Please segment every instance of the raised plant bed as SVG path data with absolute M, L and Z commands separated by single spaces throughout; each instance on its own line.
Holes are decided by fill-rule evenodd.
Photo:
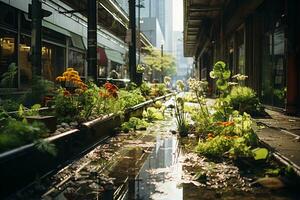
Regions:
M 56 171 L 66 165 L 74 159 L 87 152 L 109 137 L 115 134 L 115 128 L 121 125 L 122 119 L 120 115 L 110 114 L 81 124 L 78 129 L 75 129 L 44 139 L 54 144 L 57 150 L 57 155 L 53 156 L 47 153 L 38 150 L 33 143 L 19 147 L 15 149 L 0 154 L 0 197 L 6 196 L 20 189 L 31 182 L 48 174 Z M 124 121 L 128 120 L 132 116 L 136 116 L 141 114 L 145 108 L 151 105 L 156 101 L 168 98 L 174 94 L 169 94 L 141 103 L 126 110 Z

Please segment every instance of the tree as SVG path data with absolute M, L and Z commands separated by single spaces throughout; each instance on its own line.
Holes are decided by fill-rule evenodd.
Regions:
M 175 59 L 171 54 L 165 53 L 164 52 L 162 56 L 162 52 L 159 49 L 152 47 L 149 46 L 142 49 L 146 52 L 145 53 L 142 62 L 145 66 L 146 67 L 146 71 L 150 72 L 157 71 L 159 72 L 161 79 L 161 81 L 163 81 L 163 77 L 166 76 L 171 76 L 175 74 L 176 74 L 176 68 Z

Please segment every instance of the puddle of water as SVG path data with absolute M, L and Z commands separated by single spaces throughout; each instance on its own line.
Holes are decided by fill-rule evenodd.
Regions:
M 255 179 L 257 174 L 252 174 L 249 178 L 233 164 L 226 162 L 212 162 L 196 154 L 191 152 L 193 148 L 193 143 L 197 142 L 195 138 L 187 138 L 179 140 L 176 135 L 171 135 L 169 131 L 175 129 L 175 120 L 168 118 L 168 120 L 154 123 L 148 130 L 132 134 L 122 134 L 110 140 L 107 144 L 103 144 L 70 166 L 68 169 L 64 170 L 51 178 L 50 184 L 46 184 L 45 188 L 41 190 L 41 194 L 45 194 L 45 190 L 48 191 L 44 199 L 69 200 L 87 200 L 102 199 L 109 200 L 113 198 L 116 200 L 146 200 L 150 199 L 155 200 L 184 200 L 207 199 L 239 199 L 243 200 L 254 199 L 297 199 L 297 195 L 288 190 L 284 191 L 280 190 L 276 191 L 261 188 L 251 187 L 250 183 Z M 35 199 L 25 197 L 19 199 Z M 28 197 L 32 197 L 29 191 Z M 203 173 L 199 177 L 199 172 Z M 106 186 L 112 186 L 107 189 Z M 66 179 L 69 175 L 70 179 Z M 32 191 L 36 193 L 36 189 Z
M 288 189 L 274 190 L 258 187 L 253 187 L 250 183 L 256 178 L 256 174 L 242 176 L 238 167 L 226 162 L 215 163 L 209 161 L 204 158 L 192 153 L 185 154 L 176 136 L 156 136 L 156 144 L 152 151 L 138 172 L 134 179 L 128 182 L 127 193 L 121 197 L 115 199 L 129 200 L 133 199 L 138 200 L 144 200 L 148 199 L 155 200 L 183 200 L 206 199 L 239 199 L 243 200 L 254 199 L 275 199 L 279 200 L 296 199 L 299 197 L 295 192 Z M 205 180 L 195 180 L 195 174 L 200 171 L 205 172 Z
M 182 164 L 179 162 L 180 150 L 178 147 L 178 139 L 174 136 L 172 137 L 162 138 L 158 135 L 156 139 L 156 144 L 153 151 L 147 159 L 139 173 L 136 180 L 135 186 L 135 190 L 134 199 L 142 199 L 165 200 L 179 200 L 183 199 L 183 193 L 182 188 L 178 187 L 178 182 L 180 182 L 182 175 Z

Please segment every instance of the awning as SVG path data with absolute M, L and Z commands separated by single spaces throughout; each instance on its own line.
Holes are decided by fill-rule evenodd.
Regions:
M 85 50 L 85 45 L 84 45 L 82 36 L 75 34 L 70 32 L 71 37 L 72 45 L 77 48 L 83 50 Z
M 102 66 L 106 66 L 107 64 L 107 57 L 105 52 L 103 48 L 99 47 L 97 47 L 97 64 Z
M 67 30 L 56 25 L 51 23 L 44 20 L 42 20 L 42 26 L 55 31 L 67 36 L 71 37 L 71 33 Z
M 111 49 L 105 49 L 105 52 L 108 59 L 117 63 L 121 64 L 125 64 L 124 58 L 123 57 L 121 53 L 115 50 Z

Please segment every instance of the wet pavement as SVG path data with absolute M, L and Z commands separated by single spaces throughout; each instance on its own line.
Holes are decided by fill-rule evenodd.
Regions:
M 37 199 L 74 200 L 113 199 L 124 200 L 128 199 L 145 200 L 151 199 L 156 200 L 179 200 L 212 199 L 297 199 L 300 195 L 292 191 L 279 189 L 273 190 L 261 187 L 257 187 L 252 184 L 263 172 L 257 172 L 254 166 L 241 170 L 233 163 L 227 160 L 210 160 L 193 152 L 194 146 L 197 142 L 196 138 L 192 136 L 182 139 L 170 132 L 176 129 L 176 122 L 170 112 L 166 112 L 166 117 L 164 121 L 157 121 L 152 124 L 144 131 L 138 131 L 125 134 L 120 134 L 111 138 L 104 144 L 100 145 L 83 157 L 73 162 L 52 176 L 40 181 L 16 195 L 10 199 Z M 268 166 L 268 168 L 276 167 L 278 166 Z
M 257 134 L 261 140 L 269 146 L 276 152 L 285 159 L 288 163 L 292 165 L 296 171 L 300 174 L 300 118 L 293 116 L 288 116 L 276 111 L 268 110 L 265 111 L 269 114 L 269 118 L 263 118 L 255 119 L 255 121 L 263 127 Z
M 283 113 L 266 109 L 265 111 L 269 116 L 270 117 L 256 119 L 256 121 L 262 123 L 268 127 L 280 129 L 281 130 L 285 130 L 292 133 L 300 136 L 300 118 L 295 116 L 291 116 L 285 115 Z

